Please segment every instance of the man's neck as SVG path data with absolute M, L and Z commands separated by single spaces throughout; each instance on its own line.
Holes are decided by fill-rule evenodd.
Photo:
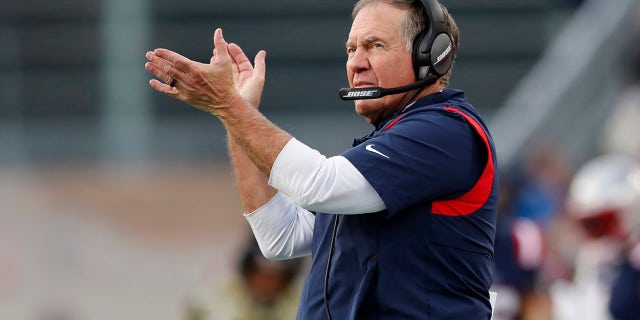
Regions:
M 412 103 L 428 95 L 439 92 L 442 92 L 446 87 L 438 80 L 437 82 L 432 85 L 431 85 L 420 90 L 420 92 L 412 99 L 411 103 Z

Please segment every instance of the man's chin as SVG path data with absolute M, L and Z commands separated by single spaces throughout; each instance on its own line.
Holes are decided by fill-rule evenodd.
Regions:
M 355 102 L 355 110 L 357 114 L 365 118 L 367 122 L 371 124 L 375 122 L 374 121 L 373 115 L 371 111 L 370 105 L 364 105 L 363 102 L 365 102 L 361 100 Z

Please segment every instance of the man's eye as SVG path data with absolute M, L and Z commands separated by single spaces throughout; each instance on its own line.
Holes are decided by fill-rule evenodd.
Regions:
M 354 53 L 356 49 L 352 47 L 350 47 L 346 49 L 347 53 L 349 54 Z

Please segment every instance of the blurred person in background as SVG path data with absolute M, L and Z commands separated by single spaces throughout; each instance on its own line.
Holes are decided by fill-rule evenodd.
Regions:
M 611 288 L 611 292 L 609 304 L 609 310 L 614 319 L 621 320 L 632 320 L 637 319 L 640 315 L 640 242 L 636 241 L 632 245 L 626 260 L 624 261 L 618 276 L 615 280 Z
M 401 1 L 363 0 L 356 4 L 345 50 L 347 55 L 346 71 L 350 86 L 341 98 L 357 98 L 354 109 L 375 127 L 370 135 L 356 141 L 352 147 L 339 156 L 327 158 L 268 121 L 258 110 L 264 82 L 265 54 L 262 50 L 254 60 L 255 68 L 237 45 L 226 43 L 219 28 L 214 34 L 214 55 L 209 64 L 197 63 L 166 49 L 157 49 L 147 53 L 146 69 L 159 78 L 149 81 L 154 89 L 217 116 L 228 130 L 230 151 L 239 191 L 248 219 L 263 253 L 276 260 L 311 254 L 312 260 L 303 291 L 298 314 L 299 319 L 390 319 L 409 318 L 432 319 L 490 319 L 492 310 L 489 290 L 492 280 L 491 270 L 496 223 L 497 187 L 495 148 L 489 132 L 474 107 L 468 103 L 462 91 L 446 88 L 458 46 L 458 28 L 448 11 L 436 1 Z M 377 86 L 399 89 L 383 97 L 375 96 Z
M 500 205 L 498 209 L 498 226 L 495 243 L 494 280 L 493 288 L 498 294 L 494 318 L 502 320 L 525 319 L 548 319 L 551 315 L 548 286 L 551 281 L 566 274 L 565 262 L 557 257 L 556 249 L 562 250 L 562 244 L 558 244 L 556 230 L 563 228 L 562 232 L 567 231 L 563 215 L 566 194 L 573 170 L 562 151 L 552 143 L 537 141 L 517 164 L 502 174 L 500 189 Z
M 515 217 L 531 220 L 546 231 L 557 215 L 563 211 L 568 186 L 573 171 L 562 150 L 553 144 L 546 142 L 536 142 L 529 150 L 522 162 L 521 166 L 510 171 L 513 189 L 513 198 L 509 214 Z
M 518 217 L 513 214 L 514 190 L 508 175 L 503 175 L 500 180 L 500 192 L 498 212 L 498 227 L 495 240 L 494 279 L 492 290 L 498 293 L 493 319 L 498 320 L 533 319 L 547 319 L 550 311 L 545 294 L 539 293 L 538 282 L 539 274 L 545 262 L 546 246 L 546 236 L 539 224 L 528 218 Z
M 238 263 L 236 276 L 219 287 L 212 287 L 206 286 L 197 290 L 187 303 L 184 320 L 276 320 L 295 319 L 301 286 L 296 279 L 304 263 L 303 258 L 275 261 L 266 259 L 262 254 L 254 238 L 251 237 Z
M 640 130 L 640 37 L 640 25 L 637 18 L 635 28 L 627 31 L 633 36 L 621 58 L 624 67 L 621 73 L 624 87 L 617 101 L 612 104 L 613 111 L 605 123 L 596 149 L 601 155 L 586 163 L 574 179 L 569 199 L 568 213 L 585 233 L 574 248 L 573 259 L 574 273 L 570 282 L 560 282 L 552 288 L 556 319 L 640 319 L 640 251 L 638 225 L 640 218 Z M 564 247 L 571 247 L 569 241 L 564 237 Z M 580 307 L 572 306 L 576 302 Z
M 615 280 L 621 277 L 633 279 L 633 271 L 637 269 L 637 246 L 640 239 L 639 229 L 640 213 L 640 168 L 637 157 L 621 154 L 605 154 L 592 159 L 580 167 L 572 181 L 567 200 L 567 214 L 580 226 L 583 232 L 575 249 L 572 278 L 567 281 L 556 281 L 550 288 L 553 307 L 553 318 L 561 320 L 575 320 L 637 319 L 638 313 L 629 318 L 624 316 L 629 308 L 637 308 L 638 282 Z
M 622 97 L 614 113 L 608 121 L 603 144 L 611 151 L 625 152 L 634 156 L 636 160 L 640 160 L 640 102 L 640 25 L 636 25 L 635 37 L 631 49 L 627 51 L 630 55 L 629 84 Z M 634 236 L 630 241 L 630 248 L 627 258 L 624 262 L 618 277 L 613 283 L 609 307 L 611 313 L 616 320 L 638 319 L 640 312 L 640 240 L 636 231 L 632 231 Z M 633 184 L 640 190 L 640 170 L 636 168 L 636 173 L 630 178 Z M 640 216 L 640 203 L 636 203 L 635 214 Z

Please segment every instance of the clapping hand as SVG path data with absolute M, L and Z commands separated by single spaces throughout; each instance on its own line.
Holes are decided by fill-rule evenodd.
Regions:
M 214 46 L 213 55 L 209 64 L 193 61 L 175 52 L 165 49 L 156 49 L 145 54 L 148 60 L 144 68 L 158 78 L 149 81 L 151 87 L 162 93 L 192 105 L 197 108 L 218 116 L 224 109 L 233 106 L 240 98 L 256 108 L 259 104 L 264 84 L 266 52 L 259 51 L 254 60 L 255 69 L 240 47 L 234 44 L 227 44 L 222 34 L 222 30 L 217 28 L 213 37 Z

